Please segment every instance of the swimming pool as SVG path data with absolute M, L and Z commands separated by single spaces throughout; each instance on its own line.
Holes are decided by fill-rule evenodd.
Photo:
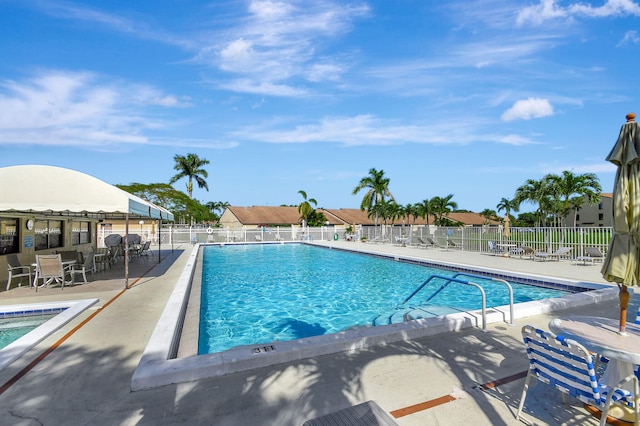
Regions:
M 453 276 L 456 271 L 338 250 L 331 250 L 304 244 L 263 245 L 204 247 L 198 354 L 220 352 L 236 346 L 284 341 L 335 333 L 354 327 L 374 326 L 378 317 L 394 317 L 393 311 L 431 275 Z M 482 309 L 481 297 L 476 289 L 454 282 L 440 291 L 425 305 L 424 300 L 436 292 L 444 282 L 436 278 L 412 298 L 412 307 L 429 306 L 421 311 L 422 317 Z M 515 303 L 564 296 L 570 292 L 560 289 L 521 284 L 512 282 Z M 493 281 L 476 280 L 486 291 L 488 308 L 509 304 L 509 294 L 506 287 Z M 404 315 L 398 315 L 399 322 L 403 322 Z
M 182 270 L 171 295 L 151 336 L 131 380 L 131 390 L 136 391 L 165 385 L 221 376 L 268 366 L 342 352 L 356 351 L 373 346 L 437 335 L 480 325 L 478 310 L 376 327 L 357 327 L 330 334 L 268 344 L 238 346 L 225 351 L 197 356 L 198 325 L 202 255 L 202 244 L 195 244 L 187 253 L 177 254 Z M 619 298 L 616 286 L 509 271 L 470 266 L 459 263 L 439 261 L 412 254 L 418 251 L 402 250 L 402 254 L 383 252 L 373 245 L 353 245 L 366 254 L 424 265 L 442 266 L 450 270 L 467 273 L 486 272 L 497 278 L 539 285 L 550 285 L 559 288 L 589 290 L 560 297 L 520 303 L 515 305 L 514 318 L 518 319 L 551 312 L 555 310 L 583 306 Z M 499 306 L 487 310 L 487 324 L 509 322 L 509 307 Z M 317 241 L 304 243 L 332 249 L 353 251 L 345 245 Z
M 57 302 L 50 302 L 16 305 L 10 305 L 0 306 L 0 321 L 13 318 L 31 318 L 39 316 L 51 316 L 48 320 L 0 349 L 0 372 L 39 343 L 54 333 L 89 307 L 98 302 L 98 299 L 83 299 L 81 300 L 76 300 Z

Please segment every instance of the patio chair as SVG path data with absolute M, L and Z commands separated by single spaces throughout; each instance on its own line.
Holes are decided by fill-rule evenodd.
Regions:
M 49 255 L 36 255 L 36 271 L 34 279 L 34 286 L 36 290 L 41 287 L 48 285 L 54 281 L 60 283 L 62 290 L 66 282 L 65 277 L 69 276 L 71 284 L 75 284 L 74 274 L 72 274 L 70 269 L 64 268 L 60 254 L 53 254 Z M 38 279 L 42 279 L 42 284 L 38 287 Z
M 32 274 L 31 266 L 21 264 L 16 254 L 12 253 L 7 255 L 8 278 L 6 288 L 6 290 L 9 290 L 11 284 L 12 278 L 20 278 L 18 285 L 19 288 L 22 284 L 22 278 L 26 276 L 30 287 L 32 282 L 31 280 Z
M 521 329 L 530 364 L 517 412 L 516 419 L 520 419 L 531 378 L 535 376 L 538 381 L 549 385 L 562 392 L 564 402 L 564 395 L 568 394 L 584 403 L 600 408 L 602 412 L 600 426 L 606 425 L 608 409 L 613 404 L 635 408 L 635 425 L 638 426 L 640 422 L 638 407 L 634 402 L 640 392 L 638 388 L 638 378 L 633 374 L 625 378 L 612 387 L 601 384 L 597 379 L 592 356 L 584 346 L 572 340 L 541 330 L 527 324 Z M 634 392 L 626 390 L 621 387 L 630 381 L 633 383 Z
M 578 256 L 575 261 L 581 261 L 585 264 L 590 261 L 593 265 L 597 261 L 604 262 L 605 255 L 596 247 L 585 247 L 585 256 Z
M 488 245 L 490 253 L 494 255 L 500 254 L 501 256 L 503 253 L 503 249 L 498 247 L 497 246 L 495 242 L 490 240 L 489 242 L 488 240 Z
M 142 244 L 141 250 L 140 252 L 140 256 L 149 256 L 150 254 L 150 247 L 151 241 L 146 241 L 146 242 Z
M 90 272 L 93 280 L 93 267 L 94 253 L 90 252 L 84 257 L 84 262 L 80 264 L 76 263 L 71 265 L 70 270 L 71 274 L 75 275 L 81 275 L 84 283 L 88 283 L 86 273 Z
M 110 251 L 108 248 L 104 247 L 105 248 L 98 248 L 93 252 L 94 256 L 94 270 L 106 270 L 107 264 L 111 268 L 112 263 L 112 259 Z
M 537 258 L 541 259 L 545 261 L 548 259 L 555 259 L 559 261 L 561 257 L 565 256 L 573 249 L 570 247 L 560 247 L 554 252 L 538 252 L 534 253 L 533 261 Z

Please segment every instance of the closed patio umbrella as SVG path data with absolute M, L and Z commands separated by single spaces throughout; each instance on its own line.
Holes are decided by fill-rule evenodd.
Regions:
M 628 286 L 638 286 L 638 278 L 640 271 L 640 124 L 635 121 L 635 114 L 631 113 L 626 116 L 627 122 L 621 128 L 618 139 L 612 150 L 606 159 L 618 167 L 614 183 L 613 198 L 613 236 L 602 269 L 603 277 L 608 281 L 617 283 L 620 289 L 620 332 L 624 333 L 626 329 L 626 317 L 629 298 Z
M 508 215 L 509 214 L 506 214 L 504 220 L 504 225 L 503 234 L 506 239 L 508 239 L 510 236 L 510 219 Z

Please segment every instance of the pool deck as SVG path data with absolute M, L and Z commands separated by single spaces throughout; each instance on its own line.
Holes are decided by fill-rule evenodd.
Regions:
M 545 329 L 552 318 L 565 315 L 588 314 L 617 318 L 619 308 L 615 300 L 584 308 L 577 308 L 516 320 L 516 327 L 503 323 L 488 324 L 486 333 L 477 328 L 288 363 L 220 377 L 132 392 L 130 388 L 131 379 L 149 339 L 191 251 L 189 245 L 162 252 L 163 261 L 158 264 L 157 257 L 132 261 L 129 268 L 131 288 L 123 292 L 122 266 L 96 274 L 95 281 L 73 287 L 40 289 L 37 293 L 25 286 L 0 293 L 2 305 L 96 298 L 100 301 L 0 373 L 0 424 L 7 425 L 226 425 L 233 426 L 256 425 L 301 426 L 303 421 L 373 399 L 401 425 L 441 424 L 510 425 L 521 424 L 514 418 L 528 364 L 520 334 L 521 325 L 530 324 Z M 500 257 L 483 254 L 352 242 L 317 242 L 317 244 L 360 249 L 588 282 L 603 283 L 599 264 L 594 265 Z M 560 395 L 547 386 L 540 385 L 530 388 L 523 416 L 531 425 L 598 425 L 597 421 L 578 403 L 569 399 L 563 404 Z M 640 295 L 632 294 L 628 321 L 633 322 L 640 299 Z

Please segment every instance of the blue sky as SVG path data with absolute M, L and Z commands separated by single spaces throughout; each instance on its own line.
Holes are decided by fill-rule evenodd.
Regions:
M 638 110 L 640 54 L 640 3 L 628 0 L 568 1 L 547 0 L 241 1 L 96 1 L 0 0 L 0 167 L 21 164 L 48 164 L 79 170 L 113 184 L 168 182 L 173 175 L 174 155 L 192 153 L 209 160 L 209 192 L 196 188 L 193 196 L 203 202 L 224 201 L 240 206 L 299 204 L 301 189 L 325 208 L 358 208 L 365 192 L 354 196 L 351 192 L 372 167 L 384 171 L 396 201 L 402 205 L 452 193 L 460 208 L 472 210 L 494 209 L 502 197 L 510 198 L 527 179 L 569 170 L 577 174 L 597 173 L 605 192 L 611 192 L 616 169 L 605 161 L 627 113 Z M 185 191 L 186 179 L 174 185 Z

